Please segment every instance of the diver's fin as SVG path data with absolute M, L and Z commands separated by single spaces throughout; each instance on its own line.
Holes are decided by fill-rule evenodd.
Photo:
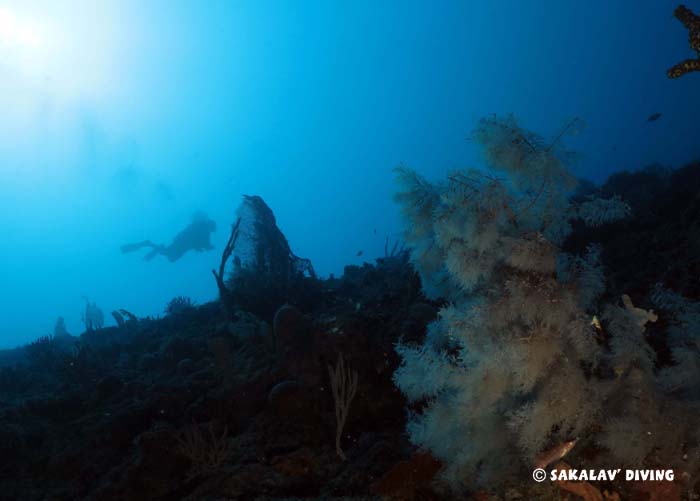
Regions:
M 122 253 L 129 253 L 140 249 L 144 247 L 157 247 L 150 240 L 146 240 L 138 243 L 128 244 L 122 245 L 120 248 Z

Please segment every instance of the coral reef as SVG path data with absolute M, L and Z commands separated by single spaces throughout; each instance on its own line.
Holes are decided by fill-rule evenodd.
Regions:
M 273 318 L 273 328 L 274 344 L 277 350 L 281 353 L 290 353 L 293 357 L 293 353 L 309 349 L 313 341 L 309 331 L 309 322 L 298 309 L 290 305 L 286 304 L 278 309 Z
M 623 294 L 627 294 L 644 307 L 654 307 L 649 297 L 658 282 L 690 299 L 700 300 L 700 282 L 694 279 L 700 272 L 700 201 L 696 196 L 700 188 L 700 164 L 695 163 L 673 171 L 660 166 L 652 166 L 633 172 L 625 171 L 614 174 L 594 192 L 607 198 L 618 193 L 631 207 L 634 217 L 621 220 L 600 228 L 586 228 L 581 225 L 575 225 L 575 230 L 564 246 L 566 252 L 581 254 L 592 239 L 599 243 L 601 251 L 600 258 L 607 271 L 607 290 L 604 295 L 610 299 L 617 299 Z M 646 264 L 655 262 L 655 267 Z
M 214 272 L 221 291 L 222 303 L 230 315 L 236 308 L 248 311 L 269 320 L 281 305 L 287 303 L 306 311 L 323 302 L 323 289 L 318 279 L 310 260 L 296 256 L 292 251 L 286 238 L 278 226 L 273 212 L 260 197 L 245 195 L 237 213 L 238 218 L 234 226 L 218 272 Z M 226 270 L 225 264 L 227 251 L 233 263 L 228 276 L 224 277 Z
M 310 260 L 296 256 L 292 251 L 285 236 L 278 227 L 273 212 L 261 197 L 245 195 L 242 203 L 238 210 L 238 214 L 241 219 L 240 229 L 242 236 L 242 241 L 235 247 L 235 255 L 240 267 L 251 270 L 257 273 L 273 276 L 279 279 L 288 280 L 291 276 L 300 274 L 315 277 L 315 273 Z
M 193 309 L 196 303 L 190 298 L 186 296 L 176 296 L 171 299 L 166 305 L 164 312 L 168 315 L 173 315 L 180 314 L 187 311 Z
M 405 168 L 397 171 L 403 190 L 396 196 L 408 221 L 406 239 L 412 249 L 412 259 L 423 280 L 426 293 L 447 301 L 421 344 L 398 343 L 397 350 L 404 361 L 393 379 L 412 405 L 407 429 L 413 444 L 428 450 L 445 465 L 439 476 L 455 492 L 506 483 L 523 476 L 549 447 L 577 439 L 572 461 L 585 452 L 596 450 L 598 464 L 651 464 L 689 468 L 697 454 L 697 433 L 687 422 L 695 406 L 665 391 L 654 371 L 655 353 L 645 338 L 646 324 L 656 318 L 653 313 L 634 306 L 629 296 L 605 306 L 599 302 L 605 288 L 598 250 L 594 245 L 580 257 L 560 252 L 575 219 L 590 226 L 599 226 L 630 215 L 629 207 L 618 198 L 570 198 L 574 183 L 565 163 L 572 156 L 562 149 L 559 138 L 549 143 L 519 127 L 512 117 L 483 119 L 474 135 L 494 173 L 471 171 L 451 173 L 446 183 L 432 184 Z
M 412 455 L 410 459 L 398 463 L 388 471 L 376 482 L 372 486 L 371 491 L 379 495 L 391 499 L 399 499 L 408 501 L 419 500 L 436 500 L 441 499 L 431 490 L 431 483 L 441 467 L 441 463 L 429 454 L 418 452 Z
M 696 15 L 684 5 L 680 5 L 674 10 L 674 15 L 683 25 L 688 30 L 689 44 L 690 48 L 697 53 L 697 58 L 689 59 L 683 61 L 675 65 L 667 71 L 668 78 L 673 79 L 677 78 L 694 71 L 700 71 L 700 16 Z
M 317 281 L 325 292 L 321 302 L 291 295 L 291 303 L 305 305 L 303 313 L 280 302 L 274 328 L 279 343 L 272 342 L 273 316 L 264 319 L 235 307 L 236 319 L 232 321 L 216 302 L 196 305 L 184 315 L 170 315 L 157 319 L 142 318 L 127 328 L 109 327 L 81 335 L 75 348 L 67 354 L 45 349 L 47 356 L 33 364 L 0 355 L 0 361 L 12 365 L 0 367 L 0 450 L 13 460 L 0 463 L 0 496 L 12 499 L 210 499 L 369 498 L 371 485 L 413 452 L 405 437 L 404 401 L 390 379 L 399 362 L 391 346 L 402 336 L 418 339 L 437 309 L 421 295 L 417 277 L 406 261 L 391 259 L 387 262 L 348 267 L 345 277 Z M 347 460 L 343 461 L 336 454 L 336 411 L 328 365 L 335 366 L 339 352 L 358 375 L 352 405 L 343 426 L 342 447 Z M 249 294 L 250 304 L 268 304 L 268 296 Z M 429 481 L 414 488 L 429 494 Z
M 335 404 L 336 424 L 336 436 L 335 440 L 336 452 L 341 459 L 346 460 L 346 456 L 341 447 L 341 440 L 345 423 L 347 419 L 351 403 L 356 394 L 358 381 L 358 374 L 346 366 L 343 356 L 340 353 L 336 367 L 328 366 L 329 377 L 333 394 Z
M 64 318 L 62 317 L 58 317 L 55 324 L 53 332 L 53 336 L 57 338 L 67 337 L 71 337 L 70 333 L 67 331 Z
M 190 426 L 184 429 L 178 439 L 178 452 L 189 460 L 191 465 L 186 475 L 186 480 L 189 481 L 200 476 L 210 475 L 220 469 L 225 462 L 231 455 L 233 449 L 231 439 L 225 426 L 220 435 L 216 433 L 211 422 L 207 427 L 206 435 L 194 421 Z
M 522 129 L 511 118 L 485 120 L 476 134 L 489 162 L 498 159 L 508 169 L 483 173 L 455 173 L 444 183 L 429 183 L 405 168 L 399 176 L 409 184 L 399 197 L 407 214 L 419 218 L 406 242 L 412 254 L 390 245 L 376 263 L 348 266 L 338 278 L 298 277 L 280 290 L 262 274 L 231 280 L 230 315 L 216 302 L 193 305 L 183 314 L 141 319 L 117 309 L 124 324 L 72 336 L 50 336 L 15 350 L 0 350 L 0 453 L 11 460 L 0 462 L 0 497 L 11 499 L 364 499 L 430 500 L 605 499 L 696 499 L 700 486 L 697 420 L 700 397 L 700 290 L 696 280 L 699 170 L 696 165 L 676 171 L 654 169 L 614 176 L 603 186 L 568 194 L 559 191 L 573 184 L 561 171 L 568 156 L 559 139 L 547 142 Z M 533 466 L 565 468 L 562 457 L 576 469 L 635 464 L 635 468 L 674 468 L 675 482 L 532 482 Z M 335 447 L 338 425 L 332 382 L 339 352 L 357 385 L 341 431 L 342 461 Z M 618 195 L 633 208 L 627 219 L 607 221 L 630 212 Z M 421 274 L 434 300 L 422 294 Z M 547 178 L 526 179 L 530 168 Z
M 277 225 L 275 215 L 260 196 L 245 196 L 237 211 L 237 218 L 232 227 L 229 239 L 222 253 L 219 269 L 212 272 L 216 280 L 222 305 L 231 319 L 235 309 L 240 308 L 268 318 L 272 316 L 281 303 L 288 303 L 293 296 L 298 304 L 307 292 L 316 300 L 319 292 L 315 271 L 310 260 L 296 256 L 292 251 L 286 238 Z M 234 264 L 227 278 L 227 268 L 229 260 Z M 266 304 L 259 300 L 263 297 L 269 298 Z
M 124 309 L 120 309 L 114 310 L 111 314 L 119 328 L 123 328 L 133 326 L 138 323 L 138 318 L 132 313 Z
M 88 298 L 84 298 L 86 304 L 84 312 L 82 316 L 82 320 L 85 325 L 86 331 L 94 331 L 100 329 L 104 326 L 104 315 L 102 311 L 95 302 L 90 302 Z
M 58 351 L 54 336 L 41 336 L 29 344 L 25 347 L 26 355 L 32 365 L 43 368 L 50 367 L 53 363 Z
M 225 279 L 226 266 L 232 254 L 238 240 L 241 221 L 240 215 L 232 226 L 229 238 L 224 248 L 220 262 L 218 272 L 216 269 L 212 269 L 212 273 L 216 281 L 219 294 L 220 301 L 226 310 L 231 300 L 230 296 L 230 292 L 226 286 Z

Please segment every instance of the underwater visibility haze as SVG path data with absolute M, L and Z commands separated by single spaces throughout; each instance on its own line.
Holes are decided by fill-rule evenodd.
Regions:
M 0 499 L 697 499 L 700 495 L 700 76 L 700 2 L 423 1 L 71 1 L 26 0 L 0 2 L 0 454 Z M 619 477 L 573 474 L 620 468 Z

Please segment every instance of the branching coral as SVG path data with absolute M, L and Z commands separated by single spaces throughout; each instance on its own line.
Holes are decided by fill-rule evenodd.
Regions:
M 674 12 L 674 16 L 681 22 L 688 31 L 689 35 L 689 47 L 696 52 L 699 57 L 685 60 L 675 65 L 667 71 L 668 77 L 672 79 L 677 78 L 693 71 L 700 71 L 700 16 L 695 14 L 689 9 L 683 5 L 679 5 Z
M 37 339 L 26 346 L 25 347 L 25 353 L 30 363 L 38 367 L 49 367 L 53 365 L 59 351 L 55 340 L 55 336 L 42 336 Z
M 84 312 L 82 318 L 88 332 L 101 329 L 104 324 L 104 315 L 102 311 L 95 302 L 91 303 L 87 297 L 83 297 L 86 303 Z
M 352 370 L 346 365 L 342 354 L 340 354 L 335 368 L 329 365 L 328 368 L 329 376 L 335 404 L 336 424 L 336 452 L 341 459 L 345 460 L 346 457 L 341 447 L 341 439 L 346 420 L 350 409 L 350 405 L 356 394 L 358 381 L 358 373 Z
M 119 309 L 117 310 L 113 310 L 111 314 L 117 324 L 118 328 L 122 328 L 134 326 L 138 323 L 138 318 L 132 313 L 127 310 L 123 309 Z
M 221 436 L 215 433 L 212 423 L 208 424 L 206 437 L 198 425 L 193 421 L 192 425 L 183 430 L 177 438 L 178 443 L 177 452 L 190 461 L 190 468 L 187 474 L 187 481 L 200 476 L 212 474 L 222 467 L 233 451 L 233 443 L 228 434 L 227 428 L 223 429 Z
M 694 303 L 662 287 L 657 285 L 653 297 L 655 304 L 664 309 L 671 314 L 671 327 L 668 333 L 668 343 L 671 350 L 673 365 L 661 370 L 660 375 L 663 386 L 675 395 L 682 395 L 695 401 L 700 407 L 700 303 Z
M 168 315 L 176 315 L 182 313 L 195 307 L 196 303 L 190 298 L 186 296 L 176 296 L 171 299 L 166 305 L 164 312 Z
M 621 463 L 646 461 L 654 451 L 669 461 L 684 441 L 685 428 L 676 427 L 678 437 L 663 432 L 663 403 L 654 372 L 655 354 L 644 338 L 645 324 L 656 316 L 636 306 L 625 296 L 622 306 L 607 306 L 598 321 L 599 298 L 605 287 L 595 245 L 582 257 L 562 255 L 559 246 L 570 230 L 569 222 L 575 218 L 594 226 L 625 216 L 630 210 L 620 199 L 590 200 L 576 204 L 569 199 L 574 181 L 564 162 L 571 157 L 557 139 L 550 143 L 519 127 L 513 117 L 482 119 L 475 135 L 493 172 L 467 171 L 452 173 L 444 183 L 432 184 L 404 167 L 397 171 L 403 188 L 397 198 L 408 221 L 406 239 L 427 292 L 449 301 L 429 329 L 423 346 L 397 345 L 402 362 L 393 379 L 416 409 L 410 416 L 408 430 L 412 442 L 429 451 L 445 465 L 441 476 L 453 489 L 506 480 L 508 475 L 530 467 L 556 444 L 597 442 Z M 644 433 L 643 441 L 631 441 L 630 436 Z

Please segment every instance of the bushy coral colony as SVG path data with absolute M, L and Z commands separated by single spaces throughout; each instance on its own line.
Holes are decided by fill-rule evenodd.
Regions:
M 397 171 L 402 190 L 396 195 L 406 220 L 406 239 L 412 249 L 411 258 L 422 279 L 426 294 L 447 300 L 421 344 L 399 343 L 396 348 L 403 361 L 393 378 L 411 405 L 407 428 L 412 442 L 445 462 L 441 477 L 455 491 L 479 485 L 491 485 L 520 477 L 535 466 L 538 455 L 562 444 L 574 444 L 571 460 L 599 464 L 672 466 L 686 472 L 697 471 L 700 461 L 696 412 L 698 382 L 698 333 L 676 335 L 674 363 L 656 372 L 654 351 L 645 339 L 645 326 L 657 316 L 633 305 L 628 295 L 606 305 L 600 301 L 606 287 L 596 245 L 581 256 L 566 255 L 560 248 L 575 219 L 594 226 L 628 216 L 630 208 L 620 199 L 587 198 L 571 201 L 575 181 L 565 162 L 571 157 L 561 146 L 561 136 L 549 143 L 519 126 L 512 116 L 484 118 L 473 134 L 491 171 L 461 171 L 450 174 L 445 182 L 431 183 L 406 167 Z M 692 311 L 680 301 L 672 300 L 682 312 Z

